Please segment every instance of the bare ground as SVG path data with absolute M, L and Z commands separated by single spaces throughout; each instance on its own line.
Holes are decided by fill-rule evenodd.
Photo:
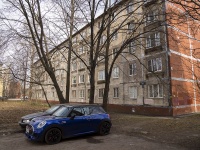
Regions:
M 132 137 L 136 137 L 141 138 L 146 140 L 169 145 L 176 145 L 183 148 L 190 149 L 200 149 L 200 114 L 193 114 L 176 117 L 161 117 L 143 116 L 137 115 L 125 114 L 110 112 L 111 117 L 113 126 L 112 127 L 111 132 L 116 134 L 129 136 Z M 18 122 L 22 116 L 35 112 L 47 109 L 47 105 L 40 103 L 35 103 L 27 101 L 23 102 L 8 102 L 10 101 L 4 102 L 0 102 L 0 137 L 4 136 L 18 132 L 22 132 L 21 128 L 19 127 Z

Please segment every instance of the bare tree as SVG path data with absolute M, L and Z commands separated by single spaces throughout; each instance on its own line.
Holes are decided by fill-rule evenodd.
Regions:
M 4 20 L 5 20 L 6 23 L 10 21 L 11 22 L 17 23 L 23 25 L 23 27 L 25 26 L 28 32 L 23 32 L 25 31 L 18 32 L 18 29 L 13 26 L 9 24 L 11 28 L 15 33 L 15 34 L 19 36 L 23 39 L 27 41 L 32 42 L 32 44 L 37 53 L 40 62 L 50 77 L 56 90 L 60 103 L 64 103 L 65 101 L 55 76 L 55 71 L 54 73 L 55 68 L 53 68 L 50 58 L 48 54 L 50 50 L 48 49 L 51 47 L 48 43 L 47 35 L 48 33 L 46 29 L 45 21 L 46 21 L 44 17 L 45 15 L 43 11 L 42 13 L 41 6 L 41 5 L 45 4 L 43 2 L 38 0 L 32 1 L 25 1 L 21 0 L 17 1 L 7 0 L 8 4 L 20 15 L 18 16 L 23 18 L 24 19 L 18 18 L 20 19 L 9 18 L 5 16 L 5 15 L 0 18 Z

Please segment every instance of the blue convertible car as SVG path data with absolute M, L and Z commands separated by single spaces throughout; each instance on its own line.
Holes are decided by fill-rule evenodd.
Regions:
M 61 139 L 92 133 L 98 133 L 101 135 L 105 135 L 109 133 L 111 126 L 111 121 L 109 116 L 110 115 L 105 112 L 101 106 L 97 105 L 62 105 L 56 112 L 51 115 L 47 116 L 38 117 L 31 120 L 30 124 L 26 126 L 26 131 L 25 133 L 28 138 L 35 141 L 44 141 L 48 144 L 54 144 L 59 143 Z

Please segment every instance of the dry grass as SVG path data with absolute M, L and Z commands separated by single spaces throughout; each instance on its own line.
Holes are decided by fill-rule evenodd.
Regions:
M 112 121 L 113 126 L 111 132 L 115 134 L 125 134 L 129 136 L 133 136 L 160 143 L 175 144 L 190 149 L 200 149 L 200 114 L 193 114 L 185 116 L 175 118 L 171 117 L 153 117 L 134 115 L 129 114 L 113 113 L 111 112 L 110 114 Z M 47 109 L 49 107 L 45 103 L 37 102 L 24 101 L 14 102 L 9 101 L 5 102 L 0 102 L 0 136 L 10 134 L 16 132 L 22 131 L 18 124 L 18 122 L 22 116 L 32 113 Z

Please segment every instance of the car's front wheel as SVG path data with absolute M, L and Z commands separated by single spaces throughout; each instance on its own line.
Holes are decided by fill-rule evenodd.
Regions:
M 61 132 L 58 128 L 52 128 L 48 130 L 45 135 L 45 142 L 48 144 L 55 144 L 59 143 L 62 137 Z
M 109 134 L 111 126 L 112 125 L 108 122 L 102 122 L 99 128 L 99 134 L 101 135 L 105 135 Z

